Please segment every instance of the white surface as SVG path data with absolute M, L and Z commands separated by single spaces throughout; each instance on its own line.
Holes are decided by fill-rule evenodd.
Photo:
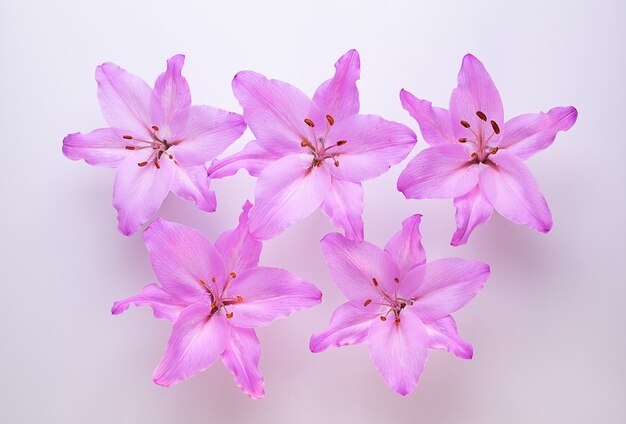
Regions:
M 624 1 L 323 2 L 195 2 L 67 1 L 41 2 L 1 0 L 0 5 L 0 121 L 2 130 L 0 276 L 0 423 L 169 423 L 415 422 L 426 423 L 626 423 L 625 262 L 625 145 L 622 133 L 626 115 Z M 320 82 L 332 75 L 334 61 L 349 48 L 358 48 L 362 59 L 361 109 L 417 127 L 398 101 L 400 87 L 445 107 L 464 53 L 472 52 L 483 61 L 501 91 L 506 117 L 572 104 L 580 111 L 578 123 L 549 149 L 528 161 L 551 207 L 556 225 L 547 236 L 496 217 L 475 232 L 468 245 L 457 249 L 448 245 L 455 225 L 452 201 L 406 201 L 395 189 L 396 178 L 406 162 L 365 186 L 366 238 L 382 245 L 410 213 L 423 212 L 423 230 L 428 257 L 462 256 L 490 262 L 493 273 L 481 295 L 456 316 L 462 336 L 475 345 L 475 359 L 466 362 L 444 352 L 432 352 L 417 390 L 406 399 L 394 394 L 379 378 L 363 345 L 314 354 L 308 352 L 309 335 L 324 328 L 333 309 L 343 301 L 323 265 L 317 240 L 333 229 L 319 211 L 265 245 L 262 263 L 285 268 L 316 283 L 324 293 L 324 304 L 260 330 L 267 397 L 255 403 L 240 393 L 222 365 L 168 390 L 154 385 L 149 377 L 165 348 L 170 324 L 154 319 L 146 307 L 114 318 L 109 311 L 112 301 L 135 293 L 153 278 L 140 236 L 125 238 L 117 232 L 111 196 L 114 172 L 67 160 L 60 152 L 64 134 L 105 126 L 97 104 L 94 68 L 103 61 L 112 61 L 152 82 L 164 68 L 166 58 L 178 52 L 188 55 L 184 73 L 190 82 L 194 102 L 241 111 L 230 91 L 230 80 L 238 70 L 250 69 L 290 82 L 311 94 Z M 219 204 L 217 214 L 201 213 L 191 203 L 169 197 L 160 216 L 196 227 L 212 238 L 235 224 L 243 200 L 252 194 L 254 180 L 244 173 L 215 183 Z M 249 132 L 230 151 L 240 148 L 251 136 Z M 425 146 L 421 139 L 411 156 Z

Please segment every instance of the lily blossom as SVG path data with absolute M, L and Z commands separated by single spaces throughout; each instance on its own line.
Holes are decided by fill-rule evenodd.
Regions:
M 350 240 L 337 233 L 328 234 L 321 241 L 324 258 L 333 280 L 349 301 L 336 309 L 326 330 L 311 337 L 310 351 L 321 352 L 329 348 L 366 343 L 372 360 L 379 373 L 389 387 L 401 395 L 406 395 L 414 390 L 424 367 L 428 349 L 444 349 L 463 359 L 472 359 L 473 347 L 459 337 L 454 319 L 449 315 L 465 305 L 481 290 L 490 273 L 489 266 L 481 262 L 455 258 L 448 258 L 426 262 L 419 229 L 421 215 L 414 215 L 404 221 L 401 230 L 392 237 L 383 250 L 367 242 Z
M 458 86 L 452 92 L 449 110 L 432 106 L 431 102 L 419 99 L 403 89 L 400 94 L 403 107 L 417 120 L 424 139 L 430 146 L 413 158 L 399 177 L 397 187 L 408 198 L 453 198 L 456 209 L 456 230 L 450 243 L 455 246 L 465 244 L 475 227 L 488 221 L 494 209 L 513 222 L 526 225 L 544 233 L 549 232 L 553 224 L 551 213 L 535 179 L 524 161 L 552 144 L 558 132 L 570 129 L 576 121 L 578 113 L 574 107 L 555 107 L 546 113 L 526 114 L 504 121 L 503 105 L 498 91 L 482 63 L 469 53 L 464 58 L 458 77 Z
M 318 88 L 312 99 L 295 87 L 279 80 L 269 80 L 262 75 L 251 71 L 238 72 L 233 81 L 233 91 L 243 109 L 244 117 L 256 139 L 248 144 L 243 151 L 227 158 L 214 161 L 207 174 L 213 179 L 235 174 L 242 167 L 258 178 L 255 194 L 255 204 L 250 214 L 250 231 L 252 236 L 263 240 L 275 237 L 295 222 L 319 208 L 326 214 L 334 225 L 343 229 L 348 237 L 363 240 L 363 191 L 361 182 L 379 176 L 406 157 L 416 141 L 415 133 L 405 125 L 385 120 L 379 116 L 359 114 L 359 94 L 356 83 L 360 76 L 360 59 L 356 50 L 350 50 L 335 63 L 335 74 Z
M 167 61 L 167 70 L 158 77 L 152 89 L 143 80 L 112 63 L 105 63 L 96 68 L 96 80 L 98 84 L 98 97 L 103 114 L 110 127 L 97 129 L 87 134 L 77 133 L 67 135 L 63 141 L 63 154 L 71 160 L 84 159 L 89 165 L 118 168 L 113 189 L 113 204 L 118 213 L 119 231 L 126 235 L 133 235 L 156 213 L 166 196 L 171 191 L 181 198 L 195 201 L 197 208 L 211 213 L 216 207 L 215 193 L 209 188 L 205 164 L 221 153 L 245 131 L 246 125 L 241 115 L 208 106 L 191 105 L 191 95 L 187 80 L 180 74 L 185 60 L 183 55 L 175 55 Z
M 148 226 L 143 235 L 153 270 L 160 284 L 148 284 L 140 294 L 115 302 L 111 312 L 116 315 L 126 311 L 130 304 L 151 306 L 155 317 L 172 321 L 173 328 L 166 352 L 153 374 L 154 383 L 164 386 L 170 386 L 206 370 L 219 357 L 233 376 L 240 389 L 254 399 L 264 397 L 264 381 L 259 369 L 260 345 L 254 329 L 265 326 L 296 311 L 312 307 L 321 301 L 321 292 L 313 285 L 281 269 L 257 266 L 263 243 L 248 235 L 248 213 L 252 205 L 246 201 L 237 228 L 223 233 L 214 245 L 194 229 L 158 218 Z

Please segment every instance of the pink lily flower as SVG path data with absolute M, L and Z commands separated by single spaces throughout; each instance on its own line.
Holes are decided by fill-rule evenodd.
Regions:
M 477 58 L 469 54 L 464 57 L 458 77 L 458 86 L 451 94 L 449 110 L 432 106 L 431 102 L 419 99 L 403 89 L 400 96 L 404 108 L 417 120 L 424 139 L 430 146 L 412 159 L 399 178 L 397 187 L 408 198 L 454 198 L 457 228 L 450 243 L 455 246 L 465 244 L 475 227 L 488 221 L 494 209 L 508 219 L 547 234 L 553 223 L 550 211 L 535 179 L 523 161 L 551 145 L 559 131 L 567 131 L 577 120 L 577 110 L 573 107 L 556 107 L 545 113 L 520 115 L 505 122 L 501 98 L 490 76 Z
M 184 55 L 175 55 L 167 61 L 167 70 L 158 77 L 152 90 L 143 80 L 112 63 L 105 63 L 96 68 L 96 80 L 98 84 L 98 97 L 103 114 L 110 127 L 97 129 L 87 134 L 77 133 L 67 135 L 63 141 L 63 154 L 73 160 L 83 159 L 91 165 L 118 169 L 114 183 L 113 204 L 118 212 L 118 230 L 126 235 L 134 235 L 157 211 L 170 190 L 181 198 L 195 201 L 197 208 L 211 213 L 216 207 L 215 193 L 209 189 L 205 164 L 221 153 L 245 131 L 246 125 L 241 115 L 208 106 L 191 105 L 191 97 L 188 83 L 181 73 L 184 62 Z
M 249 71 L 238 72 L 233 81 L 233 90 L 244 111 L 244 117 L 256 139 L 248 144 L 242 152 L 213 163 L 208 173 L 211 178 L 219 178 L 234 174 L 243 167 L 252 175 L 259 177 L 255 193 L 255 204 L 250 214 L 250 233 L 261 240 L 275 237 L 295 222 L 319 208 L 326 214 L 334 225 L 343 229 L 348 237 L 363 240 L 363 191 L 361 182 L 379 176 L 406 157 L 416 141 L 415 133 L 406 126 L 385 120 L 378 116 L 359 114 L 359 95 L 356 83 L 360 76 L 360 60 L 357 50 L 351 50 L 341 57 L 335 65 L 335 75 L 317 88 L 312 100 L 297 88 L 282 81 L 266 79 L 263 75 Z
M 367 242 L 350 240 L 337 233 L 328 234 L 321 241 L 325 261 L 335 282 L 349 301 L 336 309 L 326 330 L 311 337 L 310 351 L 321 352 L 329 348 L 366 343 L 372 360 L 379 373 L 389 387 L 403 396 L 414 390 L 424 367 L 428 349 L 444 349 L 463 359 L 472 359 L 473 347 L 459 337 L 455 321 L 450 314 L 468 303 L 483 287 L 490 272 L 488 264 L 457 258 L 445 258 L 427 263 L 419 229 L 421 215 L 414 215 L 403 222 L 402 229 L 389 240 L 384 250 Z
M 264 381 L 259 369 L 260 345 L 254 329 L 268 325 L 275 320 L 320 303 L 322 294 L 315 286 L 281 269 L 257 266 L 263 243 L 250 237 L 248 233 L 248 212 L 252 205 L 246 201 L 237 228 L 223 233 L 214 245 L 198 232 L 188 227 L 158 218 L 142 233 L 153 269 L 160 284 L 149 284 L 139 294 L 117 302 L 112 306 L 112 313 L 117 315 L 127 310 L 130 304 L 151 306 L 155 317 L 172 321 L 173 328 L 166 352 L 153 374 L 154 383 L 164 386 L 170 386 L 206 370 L 219 357 L 233 376 L 240 389 L 255 400 L 264 397 Z

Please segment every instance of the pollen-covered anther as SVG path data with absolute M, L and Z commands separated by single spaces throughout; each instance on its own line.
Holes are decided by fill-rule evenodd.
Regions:
M 493 120 L 490 121 L 493 130 L 496 135 L 500 134 L 500 129 L 497 123 Z
M 399 316 L 398 315 L 395 319 L 396 324 L 397 323 L 400 323 L 401 320 Z
M 237 276 L 235 272 L 230 272 L 229 274 L 232 278 L 236 278 Z
M 476 159 L 478 156 L 476 152 L 474 152 L 471 154 L 471 158 Z
M 216 281 L 216 277 L 212 277 L 212 282 L 215 283 Z
M 476 114 L 480 119 L 486 122 L 487 120 L 487 116 L 481 111 L 477 111 Z
M 322 161 L 318 161 L 317 163 L 316 161 L 316 167 L 318 167 L 318 168 L 322 166 L 323 164 L 323 162 Z
M 151 128 L 156 132 L 160 131 L 159 130 L 159 127 L 155 125 L 154 124 Z
M 233 312 L 228 312 L 230 313 L 226 313 L 226 318 L 231 319 L 233 316 Z
M 122 138 L 124 139 L 131 140 L 134 138 L 130 135 L 123 135 Z
M 307 118 L 305 118 L 304 121 L 309 127 L 313 128 L 315 126 L 313 121 L 311 119 Z
M 326 118 L 330 126 L 334 125 L 334 118 L 330 115 L 326 115 Z
M 138 163 L 139 168 L 140 167 L 143 167 L 147 165 L 148 163 L 149 162 L 146 161 Z
M 239 295 L 236 296 L 237 302 L 241 303 L 242 301 L 243 303 L 243 297 Z
M 380 316 L 380 320 L 382 321 L 386 321 L 388 319 L 384 316 Z
M 174 156 L 172 154 L 168 154 L 168 155 L 170 159 L 174 159 Z
M 461 120 L 460 123 L 463 127 L 468 128 L 470 128 L 470 124 L 467 121 Z
M 157 169 L 160 169 L 161 167 L 158 161 L 155 161 L 155 165 Z
M 395 283 L 399 283 L 399 281 L 400 281 L 398 277 L 395 277 L 394 279 Z
M 306 140 L 302 140 L 300 144 L 302 147 L 306 147 L 310 146 L 310 143 Z
M 128 150 L 135 150 L 135 146 L 125 146 L 125 149 Z
M 499 149 L 498 147 L 495 147 L 491 150 L 490 155 L 493 155 L 497 153 Z
M 457 140 L 461 143 L 465 143 L 467 142 L 467 138 L 460 138 Z
M 337 146 L 341 146 L 347 143 L 347 140 L 339 140 L 336 144 Z
M 367 307 L 372 301 L 372 299 L 367 299 L 366 301 L 365 299 L 364 306 L 365 307 Z
M 211 308 L 216 308 L 216 302 L 212 302 L 211 304 Z
M 339 167 L 339 165 L 340 165 L 338 160 L 335 160 L 334 163 L 335 167 Z
M 376 278 L 372 278 L 372 283 L 373 281 L 374 286 L 378 287 L 378 282 Z

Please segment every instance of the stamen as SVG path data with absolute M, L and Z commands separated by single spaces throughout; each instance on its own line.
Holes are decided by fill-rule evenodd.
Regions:
M 173 155 L 172 154 L 168 154 L 168 155 L 170 159 L 174 159 Z
M 470 128 L 470 124 L 466 121 L 462 120 L 460 122 L 462 126 L 466 128 Z
M 496 135 L 500 133 L 500 129 L 496 122 L 492 120 L 491 121 L 491 125 L 493 129 L 493 130 Z
M 372 278 L 372 283 L 373 281 L 374 286 L 378 287 L 378 283 L 376 278 Z
M 305 118 L 304 121 L 309 127 L 313 128 L 315 126 L 313 121 L 311 119 L 307 118 Z
M 212 282 L 215 283 L 216 281 L 216 277 L 212 277 Z
M 395 277 L 394 280 L 396 283 L 400 283 L 398 282 L 400 281 L 398 277 Z
M 230 312 L 226 314 L 226 318 L 231 319 L 233 316 L 233 312 Z
M 487 120 L 487 116 L 481 111 L 477 111 L 476 114 L 480 119 L 486 122 Z
M 230 272 L 230 274 L 229 274 L 232 278 L 236 278 L 237 276 L 235 272 Z
M 322 166 L 323 164 L 323 162 L 322 161 L 318 161 L 316 164 L 316 168 L 317 166 L 318 168 Z
M 347 143 L 347 140 L 341 140 L 336 143 L 337 146 L 341 146 Z
M 477 157 L 476 151 L 475 153 L 474 151 L 471 155 L 471 159 L 472 158 L 476 159 Z
M 158 161 L 156 159 L 155 161 L 155 165 L 157 169 L 160 169 L 161 167 Z
M 302 147 L 309 147 L 310 145 L 310 143 L 308 141 L 304 140 L 302 141 L 300 142 L 302 143 L 300 143 Z
M 399 322 L 401 321 L 399 316 L 398 315 L 395 319 L 396 324 L 397 323 L 401 323 Z
M 160 131 L 159 130 L 159 127 L 155 125 L 154 124 L 151 128 L 156 132 Z
M 143 167 L 147 165 L 148 163 L 149 162 L 146 161 L 138 163 L 139 168 L 140 167 Z
M 372 299 L 367 299 L 364 303 L 364 307 L 367 307 L 372 301 Z
M 215 301 L 211 303 L 211 308 L 216 308 L 216 302 Z
M 125 146 L 125 149 L 128 150 L 135 150 L 135 146 Z
M 330 126 L 334 125 L 334 121 L 335 122 L 332 116 L 330 115 L 326 115 L 326 118 L 328 122 L 330 125 Z
M 491 151 L 490 153 L 491 155 L 495 155 L 498 151 L 499 149 L 498 147 L 494 147 Z
M 457 140 L 461 143 L 465 143 L 467 142 L 467 138 L 460 138 Z
M 336 160 L 335 159 L 334 164 L 336 167 L 339 167 L 339 162 L 340 161 Z
M 236 298 L 237 298 L 237 302 L 241 303 L 242 301 L 243 303 L 243 297 L 239 295 L 237 295 Z
M 380 316 L 381 321 L 385 321 L 388 319 L 384 316 Z
M 130 135 L 123 135 L 122 138 L 124 139 L 131 140 L 134 138 Z

